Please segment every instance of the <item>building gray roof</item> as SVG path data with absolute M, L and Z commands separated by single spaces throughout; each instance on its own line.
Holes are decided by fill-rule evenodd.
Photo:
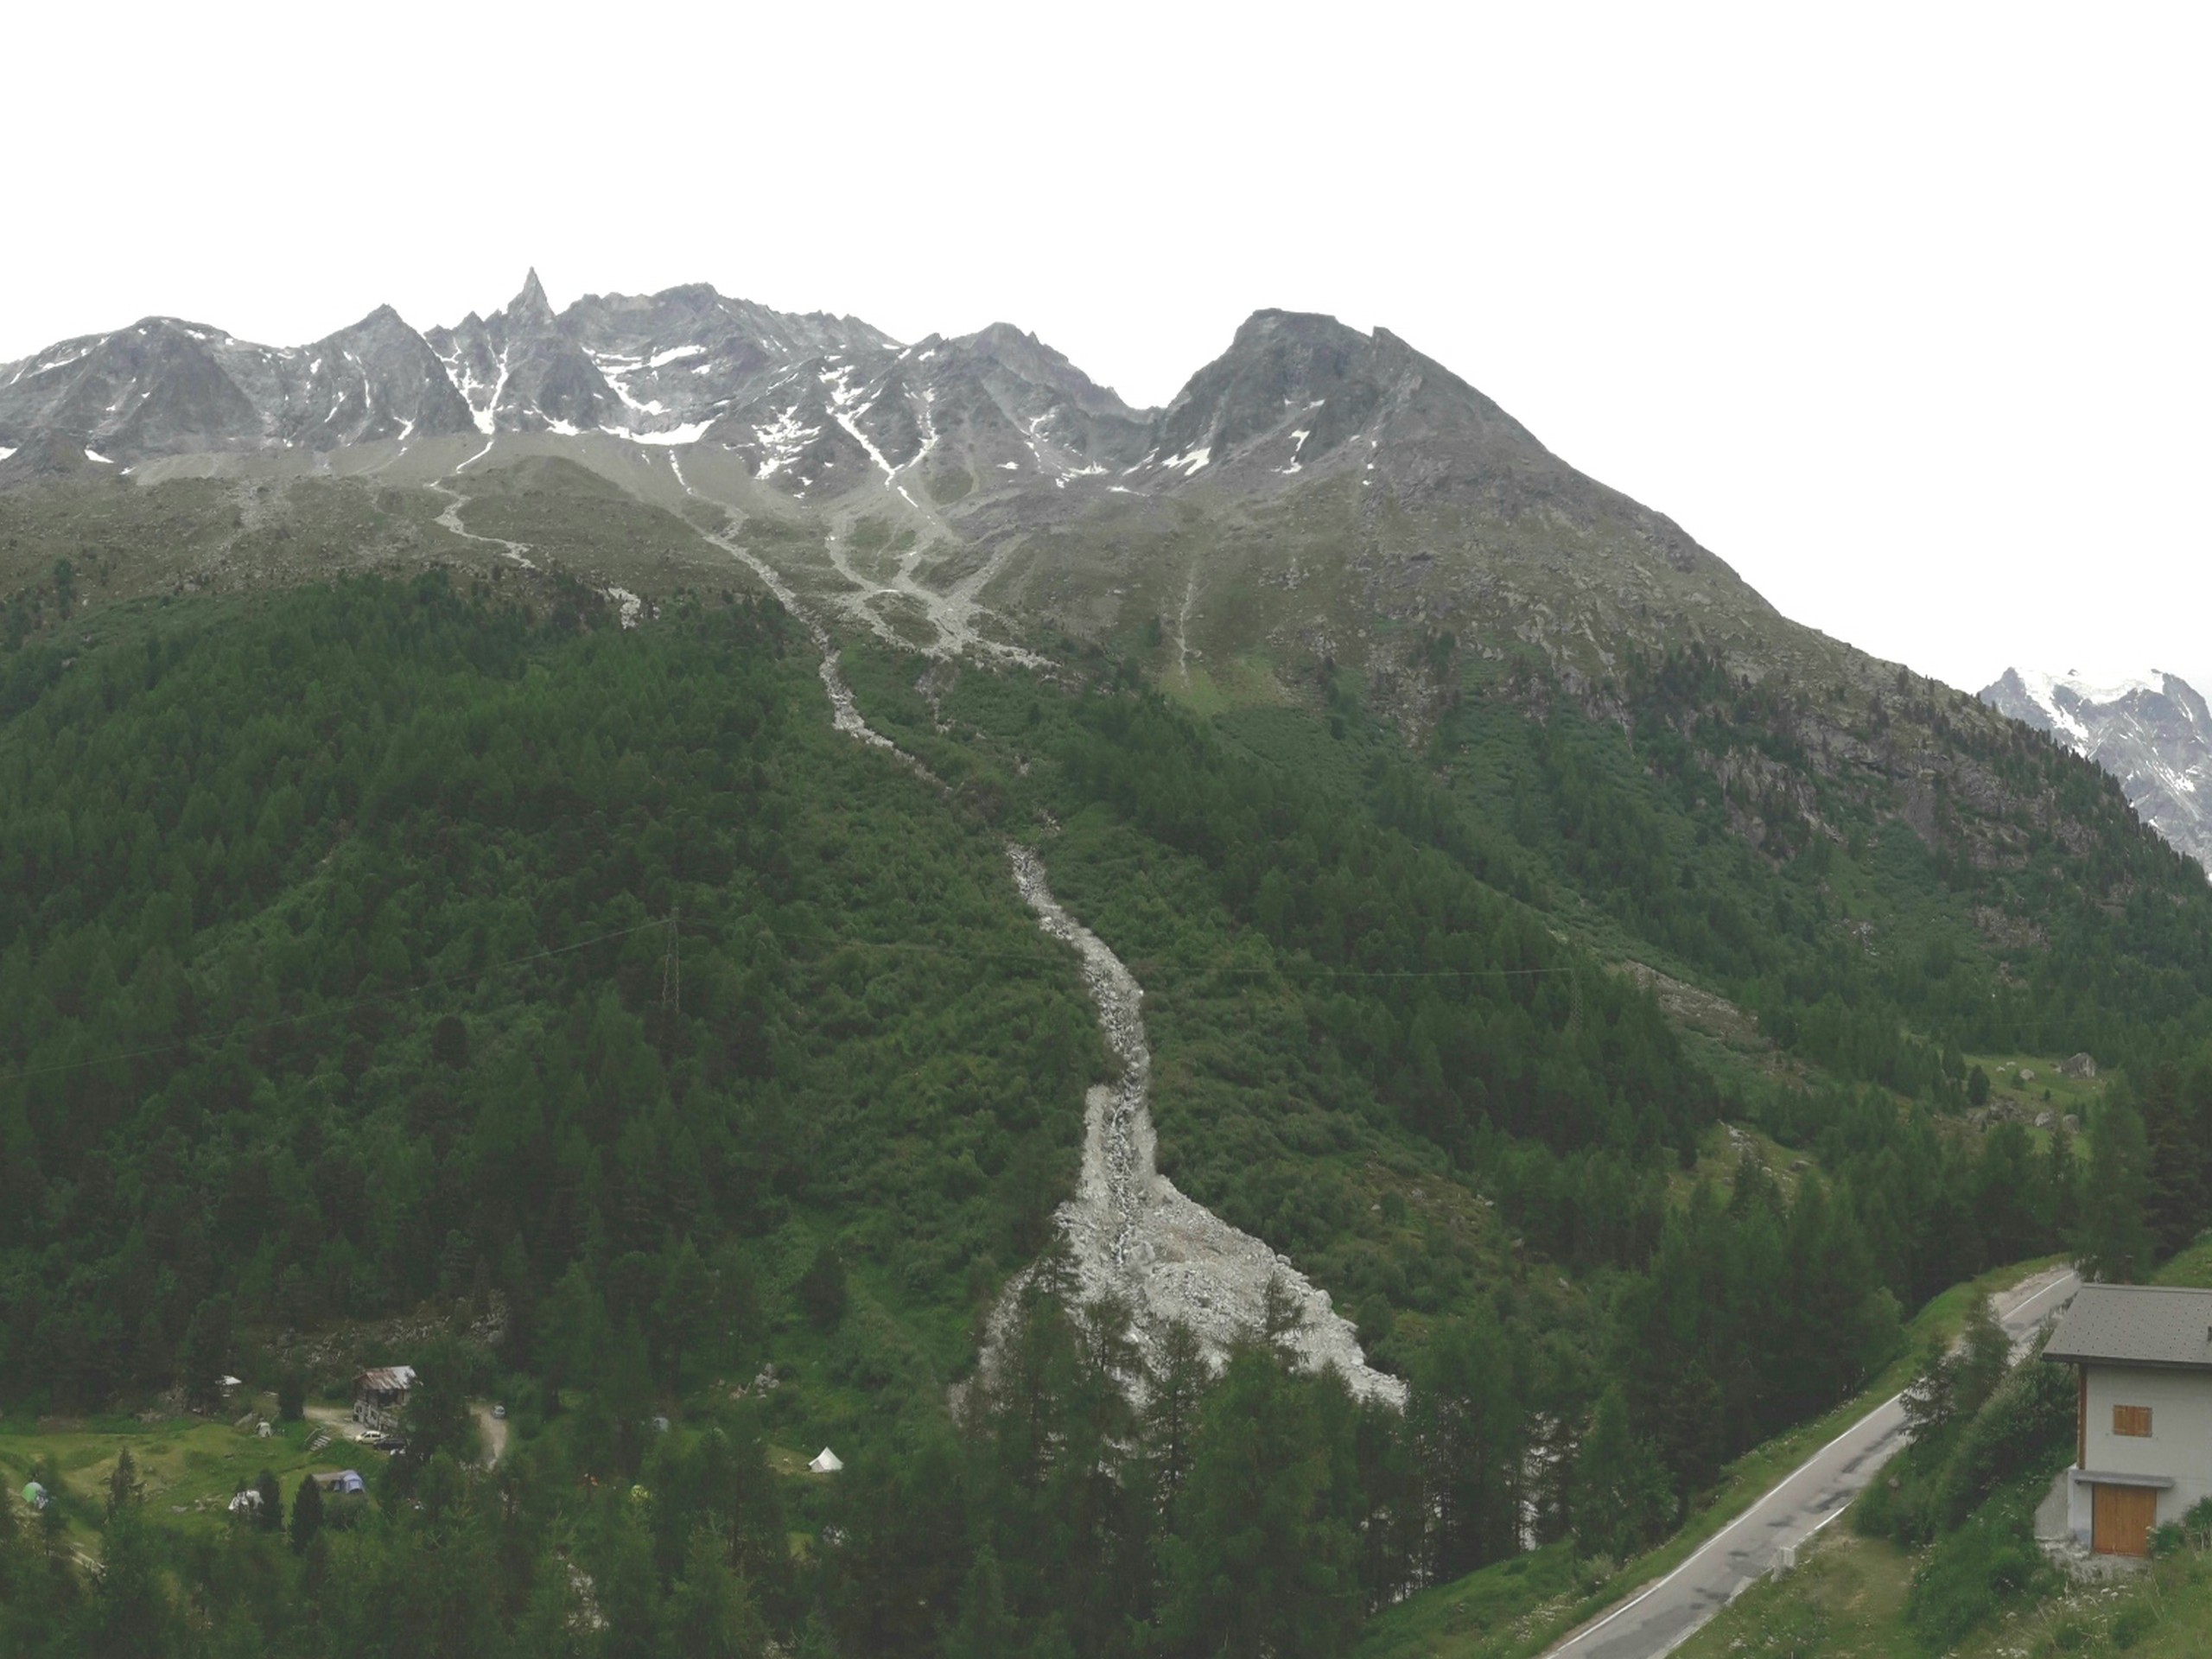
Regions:
M 2212 1370 L 2212 1290 L 2090 1284 L 2080 1287 L 2044 1349 L 2043 1357 L 2050 1360 Z

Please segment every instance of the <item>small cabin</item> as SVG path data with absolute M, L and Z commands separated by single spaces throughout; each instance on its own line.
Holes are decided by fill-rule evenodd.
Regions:
M 364 1427 L 389 1431 L 399 1427 L 399 1420 L 417 1376 L 413 1368 L 403 1365 L 365 1370 L 355 1377 L 353 1420 Z
M 2077 1371 L 2077 1431 L 2075 1465 L 2066 1472 L 2068 1527 L 2076 1542 L 2100 1554 L 2147 1555 L 2151 1530 L 2177 1521 L 2212 1493 L 2212 1290 L 2088 1284 L 2080 1289 L 2043 1351 L 2044 1361 L 2073 1364 Z

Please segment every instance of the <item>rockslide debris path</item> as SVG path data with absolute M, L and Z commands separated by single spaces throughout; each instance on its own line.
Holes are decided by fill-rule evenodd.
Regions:
M 1287 1340 L 1306 1369 L 1336 1368 L 1356 1394 L 1403 1407 L 1407 1389 L 1401 1381 L 1368 1367 L 1352 1325 L 1334 1312 L 1330 1297 L 1263 1243 L 1229 1225 L 1180 1192 L 1156 1167 L 1156 1137 L 1149 1112 L 1151 1058 L 1140 1010 L 1143 991 L 1128 969 L 1095 934 L 1073 919 L 1052 894 L 1036 853 L 1016 844 L 1008 849 L 1017 889 L 1039 918 L 1043 931 L 1077 950 L 1110 1049 L 1122 1067 L 1117 1082 L 1096 1084 L 1087 1091 L 1084 1147 L 1077 1193 L 1058 1211 L 1085 1301 L 1116 1293 L 1139 1314 L 1139 1342 L 1148 1348 L 1161 1325 L 1173 1319 L 1190 1325 L 1217 1357 L 1236 1337 L 1259 1330 L 1271 1281 L 1302 1317 Z
M 1015 842 L 1007 849 L 1017 890 L 1046 934 L 1075 950 L 1121 1076 L 1087 1090 L 1084 1147 L 1077 1194 L 1057 1211 L 1084 1300 L 1116 1294 L 1136 1314 L 1135 1337 L 1148 1357 L 1166 1322 L 1190 1325 L 1217 1362 L 1232 1341 L 1262 1328 L 1270 1284 L 1298 1315 L 1297 1327 L 1281 1338 L 1307 1369 L 1336 1368 L 1356 1394 L 1403 1408 L 1408 1392 L 1402 1381 L 1368 1367 L 1352 1325 L 1334 1311 L 1330 1297 L 1264 1243 L 1230 1226 L 1180 1192 L 1156 1169 L 1156 1137 L 1150 1115 L 1151 1058 L 1140 1010 L 1143 989 L 1119 958 L 1053 898 L 1037 853 Z M 732 537 L 693 526 L 698 535 L 745 564 L 806 628 L 821 654 L 820 670 L 836 729 L 892 755 L 939 790 L 945 785 L 924 764 L 867 724 L 839 671 L 839 654 L 826 629 L 807 614 L 774 569 Z

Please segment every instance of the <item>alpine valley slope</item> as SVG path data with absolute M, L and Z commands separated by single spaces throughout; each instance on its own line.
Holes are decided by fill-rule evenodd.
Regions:
M 1324 1601 L 1294 1652 L 1347 1652 L 1356 1617 L 1569 1532 L 1586 1559 L 1630 1560 L 1757 1440 L 1828 1408 L 1885 1361 L 1898 1315 L 1984 1267 L 2054 1249 L 2077 1184 L 2063 1136 L 2035 1152 L 2005 1066 L 2002 1123 L 1967 1118 L 1974 1060 L 2090 1052 L 2113 1066 L 2200 1040 L 2212 1002 L 2212 887 L 2136 818 L 2112 778 L 1997 710 L 1789 621 L 1672 523 L 1573 470 L 1477 391 L 1388 334 L 1262 311 L 1162 410 L 1137 410 L 1012 327 L 902 345 L 851 319 L 776 314 L 696 288 L 551 308 L 534 278 L 506 308 L 423 336 L 388 314 L 296 351 L 156 319 L 0 368 L 0 753 L 7 766 L 0 1141 L 38 1201 L 0 1207 L 0 1382 L 82 1408 L 176 1376 L 228 1313 L 385 1314 L 499 1276 L 547 1318 L 513 1323 L 540 1402 L 587 1381 L 589 1408 L 518 1417 L 531 1529 L 560 1538 L 593 1467 L 630 1479 L 708 1418 L 772 1412 L 850 1460 L 845 1478 L 788 1487 L 818 1553 L 763 1507 L 754 1563 L 779 1643 L 823 1616 L 842 1651 L 943 1653 L 946 1611 L 1083 1624 L 1066 1651 L 1196 1654 Z M 1305 1324 L 1402 1416 L 1239 1355 L 1173 1503 L 1128 1502 L 1185 1444 L 1166 1338 L 1142 1438 L 1123 1431 L 1129 1312 L 1183 1301 L 1292 1341 L 1275 1251 L 1311 1283 Z M 1044 1387 L 1020 1395 L 977 1366 L 972 1452 L 938 1432 L 1009 1264 L 1037 1258 L 1059 1213 L 1096 1318 L 1015 1307 Z M 349 1536 L 326 1584 L 378 1606 L 454 1568 L 453 1607 L 544 1607 L 400 1517 Z M 715 1349 L 698 1271 L 724 1250 L 791 1370 L 772 1402 L 726 1387 L 766 1351 Z M 544 1583 L 658 1586 L 584 1529 Z M 1258 1470 L 1296 1523 L 1255 1533 L 1240 1497 Z M 649 1437 L 651 1372 L 702 1410 Z
M 2212 712 L 2201 694 L 2177 675 L 2153 671 L 2152 678 L 2101 688 L 2075 675 L 2057 676 L 2011 668 L 1979 694 L 1981 700 L 2094 762 L 2117 779 L 2136 811 L 2173 845 L 2212 871 L 2212 795 L 2201 792 L 2212 779 Z
M 1009 326 L 902 344 L 855 318 L 779 313 L 694 284 L 646 296 L 588 296 L 556 313 L 534 273 L 505 308 L 420 334 L 387 308 L 306 347 L 260 347 L 200 324 L 155 317 L 0 366 L 0 582 L 12 638 L 52 624 L 51 575 L 67 560 L 70 603 L 296 584 L 346 573 L 448 567 L 482 579 L 597 590 L 634 620 L 677 591 L 712 592 L 756 578 L 837 626 L 932 656 L 1028 663 L 1102 648 L 1200 709 L 1355 697 L 1418 745 L 1464 744 L 1446 726 L 1471 691 L 1543 717 L 1556 696 L 1628 733 L 1649 721 L 1697 756 L 1732 832 L 1770 860 L 1849 840 L 1851 820 L 1904 826 L 1936 858 L 1961 860 L 2004 885 L 1974 908 L 1987 945 L 2034 950 L 2043 937 L 2039 855 L 2137 836 L 2118 792 L 2083 792 L 2018 747 L 2026 734 L 1994 709 L 1789 620 L 1672 521 L 1576 471 L 1477 389 L 1384 329 L 1366 335 L 1325 316 L 1260 310 L 1164 410 L 1135 410 L 1039 340 Z M 2138 877 L 2100 869 L 2101 898 Z

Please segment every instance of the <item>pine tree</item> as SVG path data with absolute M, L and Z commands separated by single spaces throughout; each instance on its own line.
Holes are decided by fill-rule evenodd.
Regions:
M 702 1337 L 709 1331 L 713 1308 L 713 1286 L 703 1260 L 688 1236 L 673 1254 L 654 1313 L 666 1384 L 672 1392 L 681 1388 L 682 1363 L 686 1354 L 699 1346 Z
M 1916 1375 L 1903 1393 L 1902 1404 L 1911 1440 L 1923 1443 L 1938 1433 L 1954 1420 L 1956 1409 L 1956 1360 L 1948 1344 L 1939 1335 L 1930 1335 L 1923 1345 Z
M 220 1382 L 231 1344 L 232 1312 L 229 1297 L 219 1295 L 209 1299 L 194 1313 L 178 1354 L 178 1378 L 188 1403 L 199 1409 L 211 1409 L 221 1401 Z
M 284 1508 L 280 1484 L 272 1471 L 264 1469 L 257 1476 L 253 1487 L 260 1500 L 254 1512 L 254 1524 L 261 1530 L 280 1534 L 283 1529 Z
M 88 1612 L 84 1650 L 93 1659 L 143 1659 L 172 1651 L 173 1633 L 177 1621 L 162 1585 L 154 1541 L 137 1504 L 126 1503 L 110 1517 L 102 1535 L 102 1561 Z
M 305 1554 L 322 1528 L 324 1506 L 321 1489 L 313 1474 L 302 1476 L 293 1503 L 291 1520 L 291 1543 L 296 1553 Z
M 1519 1457 L 1525 1440 L 1521 1408 L 1514 1397 L 1511 1364 L 1503 1340 L 1489 1317 L 1449 1321 L 1435 1332 L 1414 1379 L 1412 1426 L 1427 1474 L 1428 1508 L 1433 1517 L 1432 1573 L 1438 1579 L 1452 1579 L 1514 1552 L 1517 1541 Z
M 1162 1515 L 1169 1511 L 1188 1478 L 1203 1405 L 1211 1378 L 1200 1339 L 1186 1323 L 1170 1319 L 1160 1333 L 1156 1359 L 1150 1372 L 1143 1426 L 1144 1445 L 1156 1506 Z
M 2148 1144 L 2142 1119 L 2132 1103 L 2117 1091 L 2106 1102 L 2094 1126 L 2080 1253 L 2082 1267 L 2092 1278 L 2104 1282 L 2136 1283 L 2148 1274 L 2153 1261 L 2154 1242 L 2144 1217 L 2151 1190 Z
M 1003 1582 L 995 1551 L 987 1543 L 979 1549 L 961 1593 L 957 1622 L 944 1644 L 944 1659 L 1016 1659 L 1023 1652 L 1014 1622 L 1007 1610 Z
M 1207 1401 L 1196 1458 L 1174 1514 L 1161 1626 L 1169 1652 L 1236 1659 L 1317 1659 L 1346 1650 L 1360 1611 L 1353 1541 L 1346 1527 L 1326 1514 L 1322 1502 L 1331 1471 L 1306 1381 L 1288 1376 L 1267 1349 L 1255 1345 L 1234 1351 L 1222 1379 Z
M 467 1357 L 460 1344 L 449 1338 L 438 1338 L 418 1354 L 417 1375 L 408 1397 L 404 1418 L 407 1461 L 419 1470 L 442 1452 L 450 1453 L 460 1462 L 474 1464 L 481 1455 L 480 1430 L 468 1405 L 466 1388 Z
M 1575 1460 L 1575 1534 L 1583 1554 L 1625 1560 L 1672 1520 L 1674 1500 L 1654 1450 L 1631 1431 L 1624 1396 L 1617 1384 L 1602 1394 Z
M 767 1649 L 767 1633 L 741 1578 L 734 1572 L 706 1534 L 694 1534 L 682 1572 L 669 1597 L 668 1628 L 677 1634 L 680 1651 L 696 1659 L 758 1659 Z
M 801 1303 L 812 1322 L 823 1330 L 832 1329 L 844 1318 L 848 1293 L 845 1270 L 833 1247 L 826 1242 L 820 1245 L 796 1290 Z
M 2170 1255 L 2185 1248 L 2212 1219 L 2212 1194 L 2208 1194 L 2202 1129 L 2177 1067 L 2167 1065 L 2153 1071 L 2142 1090 L 2142 1114 L 2148 1153 L 2148 1182 L 2145 1218 L 2158 1255 Z
M 127 1446 L 119 1452 L 116 1467 L 110 1475 L 106 1503 L 106 1514 L 111 1517 L 124 1506 L 139 1503 L 143 1497 L 143 1481 L 138 1475 L 130 1450 Z
M 1989 1296 L 1977 1297 L 1968 1312 L 1953 1371 L 1952 1403 L 1955 1413 L 1961 1418 L 1971 1417 L 1992 1396 L 2010 1370 L 2012 1343 L 1999 1320 Z

